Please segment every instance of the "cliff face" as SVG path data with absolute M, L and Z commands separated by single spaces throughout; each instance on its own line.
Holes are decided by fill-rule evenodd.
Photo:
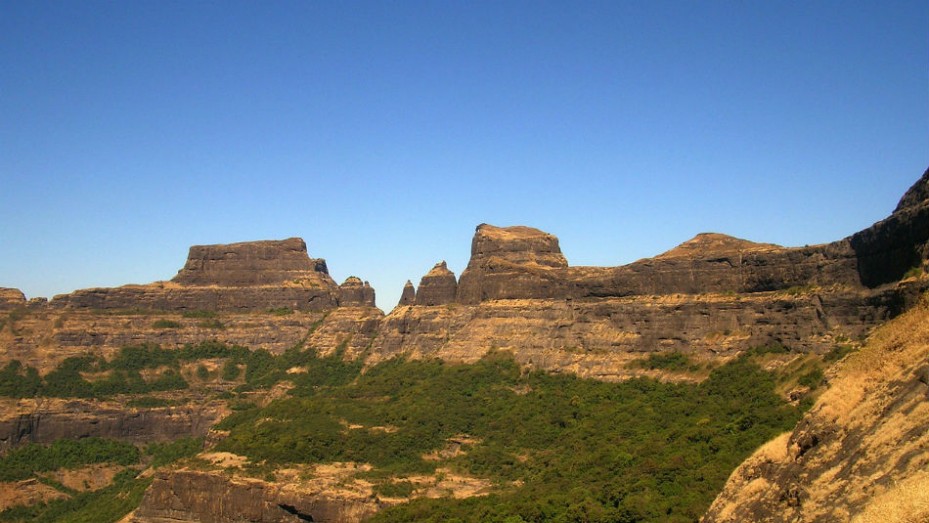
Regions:
M 15 400 L 11 399 L 0 399 L 0 451 L 24 443 L 51 443 L 60 439 L 77 439 L 89 437 L 111 438 L 141 443 L 156 441 L 170 441 L 185 437 L 196 437 L 205 435 L 209 428 L 230 412 L 222 402 L 214 401 L 190 404 L 185 406 L 150 408 L 129 408 L 117 401 L 104 401 L 48 398 Z
M 156 475 L 140 506 L 133 515 L 131 521 L 141 523 L 193 522 L 216 523 L 243 521 L 258 523 L 285 523 L 307 521 L 323 523 L 358 523 L 378 510 L 380 503 L 368 493 L 358 493 L 342 489 L 339 495 L 331 495 L 333 485 L 322 482 L 312 485 L 288 483 L 281 484 L 250 478 L 232 478 L 222 472 L 187 470 L 177 470 Z
M 848 357 L 831 370 L 829 388 L 794 430 L 766 444 L 736 470 L 704 518 L 704 522 L 742 522 L 929 521 L 929 453 L 929 347 L 929 305 L 924 303 L 875 331 L 862 351 Z
M 414 296 L 414 300 L 415 304 L 428 306 L 437 305 L 444 305 L 454 302 L 456 298 L 458 287 L 457 281 L 454 274 L 447 267 L 446 262 L 442 261 L 434 266 L 421 280 L 418 288 Z
M 23 293 L 19 289 L 11 288 L 0 288 L 0 311 L 12 310 L 17 308 L 26 306 L 27 302 Z
M 277 308 L 289 308 L 297 310 L 324 310 L 339 306 L 342 291 L 329 275 L 325 260 L 309 258 L 305 242 L 297 237 L 285 240 L 248 242 L 222 245 L 192 246 L 186 264 L 170 282 L 158 282 L 146 285 L 129 285 L 117 288 L 102 288 L 78 290 L 70 294 L 56 296 L 50 304 L 55 308 L 78 309 L 115 309 L 238 311 L 263 310 Z M 370 300 L 373 305 L 373 289 Z

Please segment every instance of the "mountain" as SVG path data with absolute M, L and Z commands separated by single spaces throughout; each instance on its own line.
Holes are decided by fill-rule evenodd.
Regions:
M 191 247 L 187 261 L 171 281 L 86 290 L 28 302 L 17 289 L 0 289 L 0 374 L 0 448 L 6 452 L 76 438 L 108 438 L 146 446 L 206 437 L 201 467 L 158 470 L 136 516 L 138 521 L 228 520 L 237 510 L 254 521 L 359 520 L 403 501 L 399 498 L 370 496 L 386 479 L 358 483 L 359 470 L 343 464 L 308 472 L 326 487 L 308 487 L 296 479 L 271 481 L 214 464 L 243 457 L 215 451 L 245 436 L 241 425 L 227 435 L 215 425 L 237 419 L 235 412 L 275 407 L 304 387 L 333 392 L 397 361 L 481 366 L 505 353 L 520 375 L 576 376 L 618 385 L 646 377 L 685 387 L 704 382 L 735 365 L 759 365 L 777 377 L 776 392 L 796 409 L 812 406 L 795 430 L 765 445 L 736 471 L 705 517 L 705 521 L 786 520 L 799 514 L 821 522 L 876 509 L 923 485 L 916 471 L 926 459 L 918 421 L 920 384 L 925 385 L 920 322 L 929 256 L 929 169 L 887 218 L 846 238 L 820 246 L 786 247 L 704 232 L 666 252 L 619 267 L 571 267 L 555 236 L 529 226 L 476 226 L 469 263 L 458 279 L 441 261 L 414 286 L 408 281 L 399 304 L 386 314 L 375 306 L 375 289 L 354 275 L 339 285 L 329 275 L 326 261 L 311 257 L 300 238 Z M 481 478 L 441 472 L 474 494 L 494 491 Z M 481 443 L 466 434 L 448 434 L 445 449 L 480 447 Z M 839 352 L 861 350 L 821 374 Z M 751 432 L 756 439 L 785 419 Z M 290 479 L 283 468 L 259 473 Z M 667 510 L 692 511 L 702 501 Z M 506 381 L 513 391 L 533 386 Z M 223 513 L 215 504 L 239 507 Z

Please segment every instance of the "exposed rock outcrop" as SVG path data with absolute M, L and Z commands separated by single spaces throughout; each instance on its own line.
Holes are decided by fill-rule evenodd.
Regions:
M 563 298 L 568 296 L 568 286 L 561 269 L 566 269 L 568 264 L 561 252 L 557 237 L 539 230 L 526 226 L 503 227 L 481 224 L 477 228 L 472 241 L 471 257 L 467 267 L 462 273 L 458 291 L 458 302 L 472 304 L 487 300 L 528 298 Z
M 308 257 L 305 242 L 297 237 L 285 240 L 247 242 L 223 245 L 192 246 L 186 264 L 170 282 L 158 282 L 146 285 L 128 285 L 116 288 L 100 288 L 79 290 L 70 294 L 55 296 L 51 303 L 51 307 L 75 309 L 132 309 L 182 311 L 198 310 L 217 311 L 246 311 L 288 308 L 296 310 L 325 310 L 338 306 L 342 291 L 329 275 L 325 261 Z M 373 305 L 373 288 L 370 293 Z
M 0 287 L 0 311 L 6 311 L 26 306 L 27 302 L 25 296 L 19 289 L 11 288 L 4 288 Z
M 373 307 L 375 304 L 375 292 L 368 282 L 354 276 L 350 276 L 339 286 L 340 295 L 339 304 L 345 306 L 369 306 Z
M 73 399 L 39 398 L 35 399 L 0 399 L 0 451 L 25 442 L 48 444 L 60 439 L 78 439 L 88 437 L 112 438 L 141 443 L 174 440 L 183 437 L 193 437 L 202 436 L 229 411 L 223 402 L 214 401 L 184 406 L 134 409 L 129 408 L 117 401 L 100 401 Z
M 448 269 L 445 260 L 434 266 L 427 274 L 423 276 L 417 289 L 415 296 L 415 303 L 418 305 L 424 305 L 428 306 L 449 304 L 455 301 L 458 287 L 457 281 L 453 272 Z
M 703 519 L 705 523 L 754 522 L 915 521 L 929 521 L 929 402 L 929 308 L 924 304 L 876 330 L 863 350 L 848 357 L 832 369 L 828 377 L 830 386 L 792 432 L 772 440 L 757 451 L 736 470 Z
M 137 523 L 199 522 L 208 523 L 229 523 L 246 521 L 256 523 L 286 523 L 312 521 L 319 523 L 357 523 L 374 514 L 380 507 L 380 503 L 371 495 L 352 492 L 331 493 L 331 484 L 309 485 L 279 484 L 251 478 L 231 477 L 220 471 L 177 470 L 158 472 L 131 520 Z
M 894 211 L 889 217 L 850 237 L 848 241 L 856 256 L 861 282 L 869 288 L 899 280 L 912 268 L 925 268 L 926 261 L 929 257 L 929 169 L 905 194 Z
M 411 281 L 408 279 L 403 288 L 400 299 L 399 298 L 398 306 L 407 306 L 414 305 L 416 300 L 416 292 L 414 287 Z
M 191 246 L 185 265 L 171 281 L 188 286 L 205 286 L 212 285 L 234 287 L 294 283 L 304 280 L 313 283 L 318 283 L 319 275 L 329 275 L 325 260 L 309 258 L 305 241 L 297 237 L 276 241 L 259 241 L 224 244 Z

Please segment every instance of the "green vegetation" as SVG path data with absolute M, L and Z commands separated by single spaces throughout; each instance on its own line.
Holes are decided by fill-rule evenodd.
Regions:
M 42 381 L 36 369 L 31 367 L 24 367 L 19 360 L 12 360 L 0 370 L 0 396 L 11 397 L 31 397 L 37 394 L 41 387 Z
M 202 321 L 198 323 L 198 327 L 209 329 L 221 330 L 225 329 L 225 325 L 221 321 L 217 319 L 208 319 Z
M 414 488 L 403 475 L 434 472 L 438 463 L 422 459 L 423 455 L 443 448 L 449 438 L 467 434 L 476 443 L 463 446 L 464 453 L 441 463 L 455 472 L 489 479 L 499 488 L 493 495 L 463 500 L 416 500 L 383 511 L 373 521 L 447 521 L 450 513 L 460 521 L 694 521 L 703 513 L 734 467 L 762 442 L 796 424 L 800 412 L 774 394 L 775 379 L 744 357 L 716 369 L 702 385 L 668 384 L 646 379 L 607 383 L 541 373 L 524 374 L 508 354 L 492 353 L 474 365 L 453 365 L 435 361 L 387 361 L 360 375 L 349 363 L 330 361 L 329 373 L 299 382 L 289 398 L 235 412 L 218 426 L 232 432 L 217 448 L 243 455 L 264 466 L 339 461 L 370 462 L 381 496 L 408 496 Z M 348 424 L 365 427 L 348 429 Z
M 68 498 L 29 506 L 15 506 L 0 513 L 0 521 L 9 522 L 62 523 L 108 523 L 117 521 L 139 505 L 145 490 L 151 482 L 151 478 L 147 479 L 136 479 L 137 472 L 131 469 L 127 469 L 117 475 L 110 486 L 96 491 L 77 493 Z
M 97 438 L 86 438 L 78 440 L 59 440 L 50 445 L 28 444 L 13 449 L 0 459 L 0 481 L 17 481 L 31 477 L 37 472 L 56 470 L 62 468 L 74 468 L 97 463 L 114 463 L 122 465 L 135 464 L 139 458 L 139 450 L 132 444 Z
M 227 381 L 237 380 L 241 375 L 241 367 L 245 367 L 245 382 L 238 391 L 245 391 L 266 388 L 286 379 L 294 382 L 300 390 L 310 390 L 314 387 L 338 385 L 349 382 L 360 372 L 361 362 L 346 363 L 342 361 L 345 343 L 331 356 L 323 358 L 317 356 L 314 350 L 292 347 L 277 357 L 263 349 L 252 351 L 242 346 L 230 346 L 216 341 L 209 341 L 176 349 L 163 349 L 154 344 L 123 347 L 111 361 L 89 356 L 69 357 L 42 379 L 34 368 L 25 366 L 15 359 L 0 370 L 0 396 L 13 397 L 29 397 L 40 396 L 96 398 L 108 397 L 118 394 L 146 394 L 152 392 L 187 389 L 189 385 L 180 374 L 180 363 L 208 359 L 226 358 L 220 375 Z M 154 371 L 157 377 L 147 380 L 140 373 L 145 370 Z M 288 376 L 287 369 L 298 367 L 307 371 Z M 98 373 L 103 377 L 90 381 L 83 376 L 88 373 Z M 210 377 L 209 370 L 198 367 L 195 374 L 203 380 L 203 370 Z
M 282 307 L 278 308 L 272 308 L 267 311 L 271 314 L 278 316 L 283 316 L 290 315 L 294 313 L 293 309 L 286 307 Z
M 914 266 L 907 270 L 904 275 L 902 279 L 920 278 L 925 272 L 922 266 Z
M 152 461 L 150 465 L 153 467 L 160 467 L 181 459 L 192 457 L 202 450 L 203 446 L 203 438 L 182 438 L 171 442 L 163 443 L 153 443 L 147 446 L 145 450 L 145 454 L 151 457 Z
M 212 311 L 204 310 L 194 310 L 190 311 L 186 311 L 182 313 L 182 317 L 189 318 L 210 319 L 216 317 L 216 312 Z
M 152 327 L 156 329 L 178 329 L 182 327 L 180 323 L 176 321 L 164 319 L 159 319 L 153 322 Z
M 753 347 L 746 351 L 747 354 L 753 356 L 760 356 L 766 354 L 787 354 L 791 352 L 790 348 L 780 343 L 773 342 L 766 345 Z
M 811 370 L 802 375 L 798 379 L 798 385 L 805 386 L 814 389 L 818 388 L 824 381 L 824 374 L 822 369 L 817 366 Z
M 665 370 L 679 372 L 694 372 L 699 371 L 701 367 L 691 361 L 689 357 L 682 353 L 674 351 L 675 352 L 657 353 L 650 354 L 644 359 L 635 360 L 629 364 L 630 367 L 647 369 L 648 370 Z
M 856 349 L 849 345 L 841 344 L 836 346 L 823 356 L 823 361 L 827 363 L 832 363 L 838 361 L 842 359 L 847 355 L 855 351 Z

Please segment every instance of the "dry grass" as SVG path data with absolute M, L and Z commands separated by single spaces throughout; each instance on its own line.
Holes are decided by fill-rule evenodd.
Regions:
M 853 518 L 851 523 L 924 523 L 929 521 L 929 472 L 924 471 L 895 484 L 886 491 L 874 498 L 863 512 Z

